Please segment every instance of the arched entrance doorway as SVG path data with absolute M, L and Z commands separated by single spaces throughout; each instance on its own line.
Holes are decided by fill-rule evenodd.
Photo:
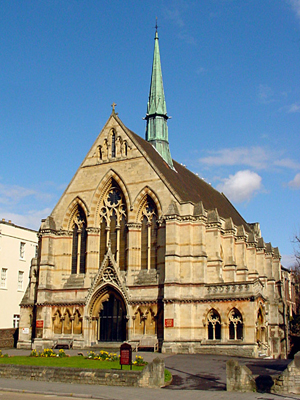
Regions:
M 106 301 L 103 302 L 99 315 L 98 324 L 98 341 L 103 342 L 122 342 L 126 340 L 126 310 L 125 305 L 123 300 L 120 296 L 113 292 L 109 292 L 109 295 Z

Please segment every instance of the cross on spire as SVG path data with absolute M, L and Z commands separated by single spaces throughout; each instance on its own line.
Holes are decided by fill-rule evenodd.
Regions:
M 157 16 L 156 18 L 156 26 L 155 24 L 156 34 L 158 30 L 157 20 Z
M 117 105 L 114 101 L 111 105 L 112 109 L 112 113 L 115 114 L 115 106 L 117 106 Z

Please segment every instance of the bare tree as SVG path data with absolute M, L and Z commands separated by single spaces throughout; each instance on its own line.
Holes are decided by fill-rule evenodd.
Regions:
M 292 269 L 293 273 L 294 273 L 295 291 L 296 313 L 293 318 L 290 324 L 291 333 L 300 336 L 300 234 L 295 234 L 292 242 L 295 244 L 294 252 L 296 260 L 294 267 Z
M 295 243 L 295 248 L 294 253 L 295 251 L 296 265 L 299 269 L 300 267 L 300 234 L 295 234 L 293 241 L 294 245 Z

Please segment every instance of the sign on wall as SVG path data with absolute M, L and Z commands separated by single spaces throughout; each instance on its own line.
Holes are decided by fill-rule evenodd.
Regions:
M 174 326 L 174 319 L 165 319 L 165 328 L 175 327 Z
M 45 321 L 41 320 L 36 320 L 36 328 L 43 328 L 43 322 Z

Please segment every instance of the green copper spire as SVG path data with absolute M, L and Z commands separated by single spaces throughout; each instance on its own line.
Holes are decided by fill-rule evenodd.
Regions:
M 157 29 L 157 23 L 156 25 L 155 42 L 154 49 L 154 53 L 152 69 L 151 83 L 148 103 L 147 106 L 147 113 L 145 118 L 147 122 L 146 129 L 146 140 L 152 144 L 171 168 L 173 168 L 173 164 L 169 148 L 167 120 L 168 120 L 163 85 L 160 57 L 159 46 L 159 41 Z

